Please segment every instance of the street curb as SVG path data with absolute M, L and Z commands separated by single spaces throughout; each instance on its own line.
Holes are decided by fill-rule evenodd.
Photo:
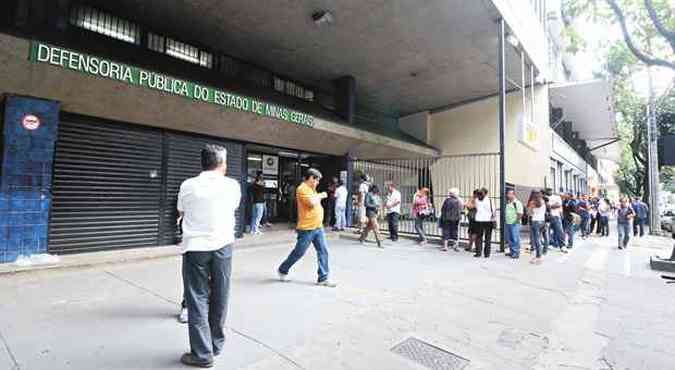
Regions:
M 0 276 L 12 275 L 31 272 L 72 269 L 81 269 L 99 266 L 112 265 L 177 257 L 181 255 L 176 245 L 128 249 L 96 252 L 64 255 L 59 256 L 61 260 L 59 263 L 24 266 L 18 266 L 14 263 L 0 264 Z M 235 249 L 254 249 L 287 243 L 291 246 L 296 240 L 296 235 L 289 230 L 288 234 L 284 231 L 277 234 L 270 232 L 268 237 L 263 237 L 239 240 L 235 242 Z M 340 237 L 335 233 L 327 233 L 327 240 L 336 240 Z

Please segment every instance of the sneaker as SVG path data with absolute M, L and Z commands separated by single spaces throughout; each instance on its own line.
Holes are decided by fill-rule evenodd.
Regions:
M 288 274 L 284 274 L 280 272 L 276 272 L 278 273 L 279 281 L 283 282 L 287 282 L 289 281 L 288 276 Z
M 187 308 L 182 308 L 178 316 L 178 321 L 181 323 L 187 323 L 188 321 L 188 312 Z
M 625 249 L 621 246 L 619 246 L 618 249 L 620 250 Z
M 214 366 L 213 361 L 209 362 L 203 362 L 199 360 L 191 353 L 186 353 L 181 357 L 180 362 L 188 366 L 204 368 L 210 368 Z
M 568 252 L 564 247 L 562 248 L 560 248 L 560 252 L 564 254 L 567 254 Z
M 320 286 L 334 288 L 338 285 L 337 284 L 329 280 L 325 280 L 323 281 L 317 282 L 317 285 Z

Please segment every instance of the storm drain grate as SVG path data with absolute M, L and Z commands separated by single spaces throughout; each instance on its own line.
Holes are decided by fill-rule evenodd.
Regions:
M 416 362 L 432 370 L 463 370 L 469 365 L 470 361 L 462 357 L 420 340 L 415 338 L 409 338 L 393 347 L 391 351 Z

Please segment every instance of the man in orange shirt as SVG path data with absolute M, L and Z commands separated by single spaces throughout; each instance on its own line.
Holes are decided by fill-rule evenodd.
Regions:
M 299 260 L 303 257 L 310 244 L 313 244 L 317 253 L 318 261 L 318 277 L 317 284 L 321 286 L 334 287 L 337 285 L 328 279 L 329 272 L 327 244 L 323 227 L 323 221 L 324 211 L 320 201 L 327 197 L 327 193 L 317 193 L 316 189 L 323 175 L 316 169 L 310 168 L 305 175 L 303 183 L 299 185 L 296 191 L 296 197 L 298 212 L 298 221 L 296 229 L 298 235 L 295 247 L 287 258 L 278 269 L 279 279 L 282 281 L 288 281 L 288 274 L 291 267 Z

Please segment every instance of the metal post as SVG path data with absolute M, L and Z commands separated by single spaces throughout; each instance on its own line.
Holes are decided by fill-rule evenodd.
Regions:
M 647 126 L 648 146 L 648 180 L 650 196 L 649 198 L 650 218 L 650 235 L 659 235 L 661 231 L 659 203 L 659 180 L 658 157 L 658 128 L 656 127 L 655 110 L 655 106 L 651 68 L 647 67 L 648 77 L 649 96 L 647 108 L 648 120 Z
M 505 192 L 506 188 L 505 165 L 505 137 L 506 115 L 506 93 L 505 58 L 505 22 L 503 18 L 498 19 L 498 71 L 499 93 L 499 169 L 500 176 L 499 180 L 500 198 L 499 220 L 500 234 L 500 251 L 505 250 L 505 217 L 506 201 Z

